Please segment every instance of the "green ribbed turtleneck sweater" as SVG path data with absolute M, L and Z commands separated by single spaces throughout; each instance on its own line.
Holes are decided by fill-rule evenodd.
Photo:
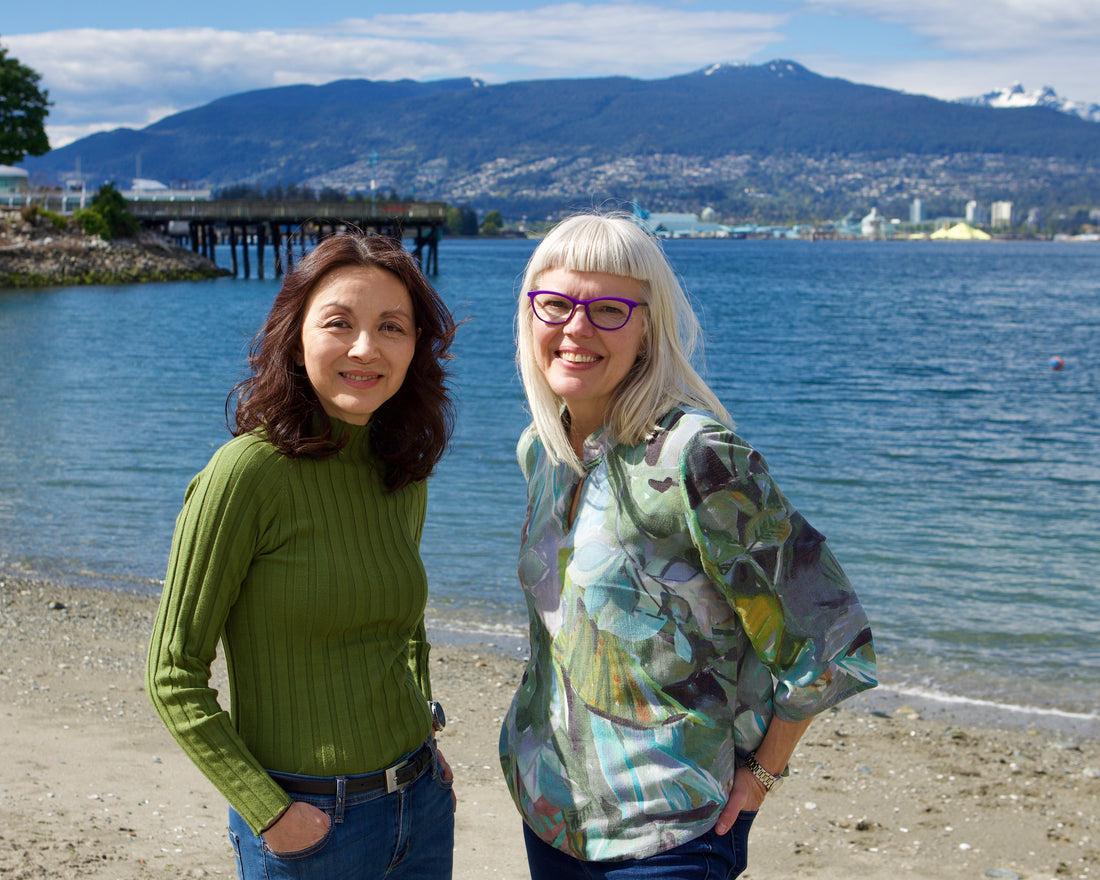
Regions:
M 158 713 L 179 744 L 257 834 L 277 818 L 291 801 L 263 769 L 320 776 L 361 774 L 383 768 L 423 743 L 431 733 L 427 655 L 423 618 L 428 585 L 418 549 L 427 501 L 423 481 L 386 495 L 378 462 L 368 453 L 367 428 L 337 424 L 351 435 L 349 444 L 332 459 L 286 458 L 261 435 L 240 435 L 223 446 L 190 484 L 176 526 L 165 584 L 149 650 L 145 685 Z M 229 669 L 230 706 L 227 714 L 208 681 L 219 640 Z

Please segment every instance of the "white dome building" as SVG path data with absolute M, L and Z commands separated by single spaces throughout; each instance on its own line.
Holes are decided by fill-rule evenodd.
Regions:
M 880 238 L 884 235 L 886 223 L 886 218 L 878 212 L 877 207 L 873 207 L 870 213 L 864 217 L 861 222 L 861 233 L 864 237 L 871 238 Z
M 24 195 L 30 191 L 28 172 L 22 169 L 5 165 L 0 165 L 0 196 Z

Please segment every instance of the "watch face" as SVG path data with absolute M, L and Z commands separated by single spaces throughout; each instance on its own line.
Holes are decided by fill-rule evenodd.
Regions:
M 446 725 L 446 717 L 442 705 L 437 701 L 431 701 L 429 704 L 432 714 L 433 722 L 433 731 L 441 731 Z

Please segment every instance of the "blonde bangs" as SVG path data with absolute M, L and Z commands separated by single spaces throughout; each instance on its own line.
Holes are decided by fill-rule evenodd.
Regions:
M 569 443 L 560 418 L 563 402 L 550 388 L 535 361 L 531 323 L 534 319 L 527 292 L 537 288 L 540 275 L 555 268 L 628 277 L 642 283 L 645 309 L 644 359 L 624 382 L 609 414 L 608 425 L 619 441 L 638 444 L 654 429 L 659 418 L 675 405 L 697 406 L 728 422 L 729 415 L 691 364 L 700 335 L 699 323 L 659 242 L 640 229 L 628 215 L 583 214 L 561 221 L 541 242 L 526 266 L 517 309 L 517 360 L 535 427 L 552 461 L 568 463 L 575 471 L 584 472 Z

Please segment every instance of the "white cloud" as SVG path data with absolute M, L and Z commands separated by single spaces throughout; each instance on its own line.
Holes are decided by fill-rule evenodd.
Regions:
M 877 85 L 950 99 L 976 95 L 1020 81 L 1030 88 L 1050 85 L 1066 98 L 1100 102 L 1100 86 L 1095 75 L 1095 51 L 1100 42 L 1100 17 L 1095 0 L 932 0 L 903 4 L 892 0 L 805 0 L 805 7 L 816 12 L 858 16 L 903 27 L 922 41 L 926 57 L 889 58 L 876 55 L 872 46 L 863 57 L 820 56 L 805 59 L 806 64 L 817 71 Z
M 652 78 L 690 71 L 711 62 L 746 58 L 781 38 L 782 15 L 695 11 L 644 4 L 584 5 L 573 3 L 515 12 L 388 14 L 307 30 L 222 31 L 209 28 L 158 30 L 111 30 L 77 29 L 11 36 L 4 41 L 14 56 L 41 73 L 53 103 L 49 131 L 54 147 L 91 132 L 119 127 L 143 127 L 166 115 L 241 91 L 292 84 L 320 84 L 343 78 L 428 80 L 472 76 L 492 82 L 527 78 L 624 75 Z
M 701 67 L 709 62 L 747 58 L 784 38 L 781 31 L 786 15 L 749 12 L 696 11 L 626 3 L 589 6 L 571 2 L 519 12 L 384 15 L 344 23 L 365 33 L 393 38 L 411 35 L 440 49 L 457 51 L 466 59 L 475 58 L 482 69 L 478 74 L 487 78 L 491 68 L 502 66 L 527 70 L 530 75 L 567 77 L 612 74 L 652 77 Z
M 470 76 L 493 82 L 535 78 L 619 75 L 658 78 L 698 69 L 715 62 L 791 58 L 819 73 L 947 99 L 976 94 L 1020 80 L 1030 88 L 1051 84 L 1068 99 L 1100 101 L 1093 56 L 1100 41 L 1100 16 L 1095 15 L 1096 0 L 930 0 L 910 4 L 889 0 L 801 0 L 800 4 L 783 4 L 784 13 L 704 10 L 696 3 L 671 4 L 614 2 L 592 5 L 570 2 L 517 11 L 380 14 L 307 29 L 239 31 L 198 28 L 154 30 L 75 29 L 2 37 L 12 55 L 41 73 L 52 102 L 49 131 L 54 147 L 90 133 L 120 127 L 142 128 L 167 115 L 234 93 L 291 84 L 320 84 L 343 78 L 430 80 Z M 876 22 L 900 28 L 917 38 L 919 48 L 906 47 L 907 57 L 892 57 L 872 39 L 855 53 L 815 45 L 812 51 L 801 51 L 793 27 L 799 15 L 828 15 L 858 34 L 860 23 Z M 828 28 L 813 37 L 827 40 Z
M 1096 78 L 1089 74 L 1085 56 L 1079 57 L 1080 71 L 1067 70 L 1065 53 L 1054 56 L 1033 55 L 1029 57 L 992 61 L 967 58 L 894 62 L 887 64 L 839 62 L 834 59 L 821 59 L 819 70 L 851 80 L 919 94 L 926 94 L 949 100 L 978 95 L 1019 82 L 1030 89 L 1051 85 L 1063 97 L 1079 101 L 1099 102 Z M 1056 79 L 1052 77 L 1052 71 L 1060 71 Z
M 901 25 L 913 33 L 928 39 L 933 47 L 953 53 L 1041 53 L 1067 46 L 1096 46 L 1100 40 L 1100 20 L 1096 0 L 924 0 L 902 4 L 896 0 L 804 0 L 806 8 L 826 12 L 861 15 L 880 21 Z

